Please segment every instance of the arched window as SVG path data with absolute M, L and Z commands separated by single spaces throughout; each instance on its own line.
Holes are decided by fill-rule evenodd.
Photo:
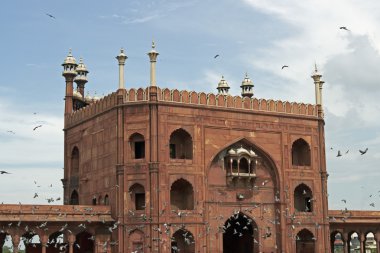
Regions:
M 365 248 L 364 252 L 376 252 L 377 246 L 376 240 L 374 234 L 372 232 L 368 232 L 365 237 Z
M 69 204 L 70 203 L 72 205 L 79 205 L 79 199 L 78 192 L 75 190 L 74 189 L 71 195 Z
M 78 176 L 79 172 L 79 149 L 75 146 L 72 151 L 71 156 L 71 176 Z
M 94 252 L 94 242 L 93 235 L 86 231 L 83 231 L 76 235 L 76 240 L 74 244 L 74 253 L 81 253 Z
M 303 139 L 299 139 L 295 141 L 292 146 L 292 164 L 296 166 L 310 166 L 310 160 L 311 162 L 310 153 L 310 148 L 307 142 Z
M 296 211 L 303 212 L 312 212 L 312 203 L 313 199 L 312 192 L 309 187 L 304 184 L 300 184 L 295 188 L 294 195 L 294 207 Z
M 103 200 L 104 201 L 102 198 L 101 194 L 98 198 L 98 201 L 99 205 L 103 205 L 104 204 Z
M 137 184 L 137 183 L 130 187 L 129 192 L 132 201 L 130 202 L 133 203 L 134 203 L 134 209 L 137 210 L 144 210 L 145 208 L 145 192 L 144 188 L 141 184 Z
M 21 237 L 20 243 L 19 246 L 20 248 L 24 248 L 26 252 L 41 251 L 41 243 L 39 235 L 34 232 L 29 231 L 29 232 L 24 233 Z
M 109 196 L 107 195 L 105 195 L 104 200 L 104 205 L 109 205 L 110 204 L 109 201 Z
M 174 253 L 195 253 L 195 239 L 192 233 L 186 230 L 182 229 L 176 231 L 173 235 L 171 245 L 171 252 Z
M 349 237 L 348 247 L 349 246 L 348 252 L 352 253 L 357 252 L 361 252 L 360 239 L 358 233 L 354 232 L 353 231 Z
M 333 253 L 343 253 L 344 251 L 344 243 L 342 235 L 340 232 L 336 232 L 331 234 L 331 248 Z
M 138 133 L 134 133 L 130 138 L 129 140 L 130 142 L 132 154 L 132 157 L 135 159 L 141 159 L 145 158 L 145 141 L 144 136 Z
M 179 179 L 172 184 L 170 194 L 170 201 L 172 208 L 172 209 L 187 210 L 193 210 L 194 208 L 194 193 L 192 185 L 187 181 L 183 179 Z
M 296 253 L 314 253 L 315 251 L 315 239 L 313 234 L 308 230 L 307 229 L 303 229 L 297 234 L 296 239 Z
M 249 165 L 248 160 L 244 157 L 242 157 L 239 161 L 239 173 L 247 173 L 248 175 L 249 171 Z
M 92 199 L 92 205 L 97 205 L 97 200 L 95 195 Z
M 173 132 L 170 137 L 170 146 L 169 144 L 170 152 L 170 158 L 173 159 L 192 159 L 193 157 L 193 142 L 191 137 L 189 133 L 182 129 L 178 129 Z

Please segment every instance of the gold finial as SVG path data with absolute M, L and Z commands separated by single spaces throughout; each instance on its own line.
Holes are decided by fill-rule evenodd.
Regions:
M 246 71 L 245 73 L 245 77 L 248 78 L 248 75 Z
M 124 48 L 121 48 L 120 51 L 120 53 L 124 53 Z
M 317 65 L 315 61 L 315 72 L 318 72 Z
M 69 55 L 72 55 L 72 48 L 69 48 Z
M 153 39 L 152 42 L 152 49 L 155 49 L 155 43 Z

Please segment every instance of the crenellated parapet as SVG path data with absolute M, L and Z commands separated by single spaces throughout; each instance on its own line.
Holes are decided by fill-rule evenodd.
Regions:
M 318 116 L 318 110 L 317 105 L 301 103 L 276 100 L 272 100 L 235 96 L 209 93 L 189 91 L 185 90 L 180 91 L 177 89 L 170 89 L 166 88 L 162 89 L 158 88 L 158 100 L 161 101 L 185 104 L 190 104 L 214 107 L 219 107 L 267 112 L 273 112 L 290 114 L 308 116 Z M 126 103 L 134 102 L 149 101 L 149 92 L 148 88 L 144 89 L 140 88 L 138 89 L 131 89 L 127 91 L 125 101 Z
M 113 92 L 113 93 L 101 98 L 98 100 L 94 100 L 91 104 L 87 105 L 87 106 L 75 111 L 68 115 L 66 117 L 65 127 L 71 126 L 76 124 L 77 123 L 90 118 L 94 116 L 95 115 L 102 113 L 113 108 L 117 105 L 117 93 Z
M 199 92 L 166 88 L 162 89 L 157 87 L 157 97 L 158 101 L 180 104 L 197 105 L 216 108 L 221 108 L 245 110 L 264 112 L 270 112 L 304 116 L 318 117 L 318 105 L 268 99 L 262 99 L 236 96 Z M 117 105 L 117 93 L 114 92 L 98 100 L 97 100 L 85 107 L 75 111 L 66 117 L 66 127 L 70 126 L 111 109 Z M 145 88 L 131 89 L 125 91 L 125 96 L 123 100 L 125 104 L 149 101 L 149 87 Z

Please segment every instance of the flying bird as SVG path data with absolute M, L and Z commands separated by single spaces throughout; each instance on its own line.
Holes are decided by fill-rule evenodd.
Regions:
M 52 15 L 48 13 L 45 14 L 51 18 L 56 19 L 55 16 Z
M 11 130 L 9 130 L 6 132 L 13 134 L 15 134 L 15 132 Z
M 6 171 L 2 171 L 4 170 L 0 171 L 0 174 L 12 174 Z
M 42 127 L 42 125 L 39 125 L 35 127 L 34 126 L 33 131 L 34 131 L 38 128 Z
M 288 68 L 290 66 L 286 65 L 283 65 L 281 69 Z
M 360 155 L 364 155 L 368 150 L 368 148 L 367 148 L 363 151 L 364 150 L 360 150 L 358 151 L 362 154 Z
M 336 157 L 341 157 L 342 155 L 340 150 L 338 150 L 338 153 Z
M 350 31 L 347 27 L 343 26 L 342 26 L 338 28 L 342 30 Z
M 218 55 L 220 54 L 216 54 L 214 57 L 214 59 L 220 56 Z

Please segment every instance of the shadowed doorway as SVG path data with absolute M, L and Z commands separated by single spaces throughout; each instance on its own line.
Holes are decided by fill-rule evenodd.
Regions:
M 258 253 L 258 231 L 256 223 L 246 215 L 242 213 L 238 213 L 231 216 L 226 222 L 223 228 L 225 232 L 224 231 L 223 238 L 223 253 Z

